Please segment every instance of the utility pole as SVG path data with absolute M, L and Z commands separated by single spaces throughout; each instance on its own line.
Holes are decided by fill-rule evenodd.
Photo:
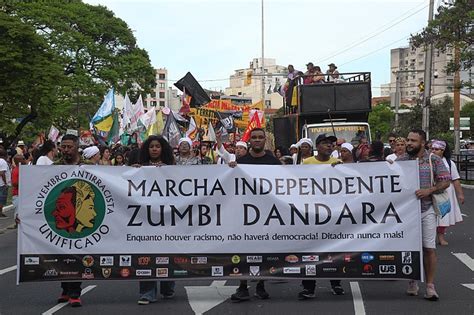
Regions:
M 396 85 L 394 101 L 395 101 L 395 124 L 394 128 L 396 132 L 398 132 L 399 124 L 399 108 L 401 99 L 400 94 L 400 75 L 398 70 L 396 73 Z
M 460 154 L 460 73 L 459 69 L 460 61 L 460 50 L 459 46 L 455 43 L 454 52 L 454 59 L 456 67 L 454 75 L 454 98 L 453 102 L 454 122 L 454 143 L 455 145 L 454 150 L 455 154 Z
M 429 44 L 426 51 L 425 58 L 425 64 L 424 81 L 425 87 L 423 101 L 422 124 L 422 128 L 426 133 L 427 139 L 429 139 L 429 128 L 430 106 L 431 90 L 432 68 L 433 44 Z M 433 20 L 434 0 L 430 0 L 429 6 L 429 10 L 428 23 Z
M 262 75 L 261 86 L 261 91 L 262 105 L 264 109 L 265 107 L 265 85 L 264 64 L 264 0 L 261 0 L 261 51 L 262 55 L 261 60 L 261 71 Z

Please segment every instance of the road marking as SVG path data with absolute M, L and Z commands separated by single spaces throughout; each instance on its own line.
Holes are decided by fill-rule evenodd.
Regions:
M 352 292 L 353 300 L 354 305 L 355 315 L 364 315 L 366 314 L 364 305 L 361 292 L 360 286 L 359 286 L 358 282 L 350 282 L 350 287 Z
M 474 259 L 471 258 L 468 254 L 464 253 L 454 253 L 452 254 L 456 257 L 469 268 L 472 270 L 470 271 L 474 271 Z
M 17 269 L 17 266 L 15 265 L 1 270 L 0 271 L 0 275 L 2 275 L 15 270 Z
M 474 290 L 474 283 L 469 283 L 471 284 L 460 284 L 472 290 Z
M 68 304 L 68 302 L 64 302 L 64 303 L 57 304 L 57 305 L 46 311 L 41 314 L 43 315 L 49 315 L 53 314 Z M 96 287 L 98 285 L 90 285 L 92 286 L 88 286 L 81 291 L 81 296 L 82 296 Z
M 231 296 L 231 294 L 235 293 L 237 286 L 225 286 L 226 281 L 217 280 L 219 281 L 213 281 L 210 286 L 185 286 L 189 304 L 195 314 L 202 314 L 222 303 Z

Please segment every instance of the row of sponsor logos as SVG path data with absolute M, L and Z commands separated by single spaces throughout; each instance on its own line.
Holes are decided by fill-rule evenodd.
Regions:
M 272 267 L 262 272 L 260 265 L 250 265 L 244 274 L 239 267 L 233 267 L 229 274 L 225 274 L 224 270 L 224 266 L 212 266 L 210 270 L 210 276 L 216 277 L 231 276 L 240 276 L 247 275 L 251 277 L 259 277 L 264 273 L 268 275 L 294 275 L 317 276 L 317 264 L 308 264 L 302 267 L 288 267 L 278 268 Z M 153 277 L 162 278 L 188 276 L 188 270 L 170 270 L 166 267 L 150 269 L 135 269 L 135 277 Z M 82 271 L 58 271 L 54 268 L 50 268 L 44 272 L 43 277 L 47 278 L 56 277 L 62 277 L 66 278 L 70 277 L 86 279 L 95 279 L 96 275 L 91 268 L 86 268 Z M 378 265 L 378 274 L 375 267 L 370 264 L 364 264 L 361 276 L 388 275 L 397 275 L 397 265 Z M 321 267 L 320 272 L 327 274 L 339 272 L 346 273 L 356 271 L 345 267 Z M 117 271 L 116 277 L 127 278 L 133 275 L 131 269 L 124 267 Z M 105 279 L 110 278 L 112 274 L 112 268 L 101 268 L 101 276 Z M 409 265 L 403 265 L 401 269 L 402 274 L 409 276 L 413 273 L 413 268 Z
M 204 265 L 208 264 L 208 257 L 202 256 L 181 257 L 179 256 L 170 258 L 166 256 L 154 257 L 154 264 L 159 265 L 167 265 L 171 262 L 175 264 L 191 264 Z M 284 257 L 284 261 L 288 263 L 311 262 L 332 263 L 340 259 L 341 255 L 334 256 L 327 253 L 320 261 L 320 255 L 296 255 L 292 254 Z M 242 257 L 238 255 L 232 255 L 231 260 L 232 264 L 240 264 L 245 257 L 245 263 L 263 263 L 264 256 L 258 255 L 247 255 Z M 111 256 L 99 256 L 98 266 L 110 266 L 116 266 L 115 257 Z M 118 267 L 128 267 L 132 266 L 132 255 L 118 255 Z M 138 256 L 135 263 L 139 266 L 148 266 L 152 264 L 153 260 L 151 256 Z M 97 263 L 94 257 L 90 255 L 86 255 L 81 258 L 82 265 L 85 267 L 91 267 Z M 401 252 L 400 263 L 405 264 L 413 264 L 412 252 Z M 24 265 L 40 265 L 40 257 L 36 256 L 28 256 L 24 258 Z M 370 253 L 362 253 L 360 256 L 360 262 L 367 264 L 376 259 L 376 256 Z M 378 254 L 378 262 L 391 261 L 395 262 L 396 256 L 392 254 Z M 343 254 L 342 259 L 344 263 L 349 263 L 357 261 L 359 257 L 352 254 Z M 264 259 L 268 262 L 275 262 L 280 260 L 280 256 L 268 256 Z M 78 261 L 74 258 L 65 258 L 60 261 L 65 264 L 72 264 Z M 55 258 L 53 259 L 43 259 L 41 263 L 57 263 L 61 259 Z

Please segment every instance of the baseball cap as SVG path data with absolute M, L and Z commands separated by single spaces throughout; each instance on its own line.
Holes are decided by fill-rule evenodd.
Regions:
M 324 133 L 319 135 L 318 136 L 316 139 L 316 145 L 320 143 L 321 141 L 326 140 L 330 140 L 332 142 L 336 142 L 337 140 L 338 139 L 334 136 L 328 135 Z

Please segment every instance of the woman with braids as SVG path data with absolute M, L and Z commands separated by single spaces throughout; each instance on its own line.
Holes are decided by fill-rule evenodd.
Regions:
M 464 194 L 460 182 L 460 177 L 455 164 L 451 159 L 451 152 L 448 143 L 442 140 L 431 140 L 431 152 L 439 156 L 443 161 L 446 167 L 450 171 L 451 177 L 451 184 L 447 189 L 450 198 L 451 210 L 448 214 L 438 220 L 437 234 L 438 244 L 445 246 L 449 244 L 448 243 L 445 238 L 446 231 L 447 227 L 452 226 L 459 222 L 463 221 L 458 201 L 462 204 L 464 204 Z
M 143 166 L 156 166 L 158 167 L 168 165 L 176 165 L 172 149 L 168 142 L 161 136 L 152 135 L 144 142 L 141 148 L 139 158 L 140 163 L 133 165 L 138 167 Z M 138 301 L 138 305 L 147 305 L 150 303 L 156 302 L 157 290 L 157 281 L 139 281 L 139 289 L 140 297 Z M 175 281 L 160 281 L 160 292 L 164 299 L 169 299 L 174 297 L 174 291 Z

